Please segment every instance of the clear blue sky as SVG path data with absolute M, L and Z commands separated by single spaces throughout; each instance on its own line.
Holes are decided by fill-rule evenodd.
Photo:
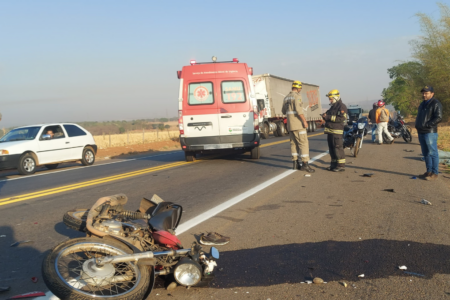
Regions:
M 359 1 L 95 1 L 0 1 L 0 111 L 3 115 L 0 127 L 6 127 L 44 122 L 67 121 L 126 120 L 177 115 L 178 80 L 175 72 L 192 59 L 208 62 L 213 54 L 221 60 L 228 60 L 235 57 L 253 67 L 255 74 L 267 73 L 321 85 L 322 103 L 326 102 L 325 94 L 331 89 L 338 88 L 345 102 L 352 103 L 378 99 L 382 90 L 390 82 L 386 69 L 411 57 L 409 41 L 421 34 L 416 13 L 422 12 L 438 19 L 439 11 L 435 2 L 423 0 Z

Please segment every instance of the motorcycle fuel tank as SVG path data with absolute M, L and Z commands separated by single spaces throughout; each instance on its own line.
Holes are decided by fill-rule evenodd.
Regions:
M 166 231 L 156 231 L 152 233 L 153 237 L 157 243 L 163 245 L 167 245 L 168 247 L 178 249 L 181 245 L 181 241 L 174 235 Z

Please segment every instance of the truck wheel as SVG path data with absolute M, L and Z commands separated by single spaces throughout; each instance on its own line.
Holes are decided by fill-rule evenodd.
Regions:
M 261 136 L 263 139 L 267 139 L 269 136 L 269 127 L 267 123 L 265 123 L 262 125 Z
M 286 135 L 285 130 L 285 126 L 283 122 L 278 122 L 277 127 L 277 132 L 278 136 L 282 137 Z
M 259 159 L 260 157 L 260 147 L 258 146 L 251 149 L 251 159 Z
M 191 162 L 195 161 L 195 153 L 190 151 L 186 151 L 185 154 L 185 159 L 187 162 Z
M 30 175 L 35 173 L 36 169 L 36 162 L 34 158 L 31 154 L 27 153 L 25 154 L 23 154 L 20 158 L 18 168 L 17 168 L 19 173 L 22 175 Z
M 280 136 L 278 134 L 278 126 L 277 129 L 274 130 L 273 133 L 274 136 L 276 137 Z
M 317 130 L 316 124 L 317 123 L 313 121 L 312 124 L 312 132 L 315 132 L 316 128 Z

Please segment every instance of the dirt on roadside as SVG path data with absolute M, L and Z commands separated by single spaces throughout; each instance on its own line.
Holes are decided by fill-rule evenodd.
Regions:
M 157 142 L 152 143 L 129 145 L 130 146 L 113 147 L 105 149 L 99 149 L 97 153 L 97 159 L 105 159 L 112 158 L 123 155 L 133 155 L 142 153 L 153 152 L 170 151 L 177 150 L 181 149 L 179 141 L 163 141 Z

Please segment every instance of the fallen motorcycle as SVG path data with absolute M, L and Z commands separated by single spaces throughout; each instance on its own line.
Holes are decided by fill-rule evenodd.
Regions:
M 205 253 L 200 245 L 193 241 L 191 248 L 184 249 L 174 232 L 181 219 L 182 209 L 180 205 L 165 201 L 155 195 L 149 200 L 143 197 L 138 211 L 125 210 L 124 206 L 128 199 L 123 193 L 101 198 L 89 209 L 80 209 L 67 212 L 63 219 L 67 227 L 87 233 L 87 237 L 71 239 L 58 245 L 45 257 L 42 267 L 43 278 L 50 291 L 62 300 L 67 299 L 87 300 L 92 299 L 121 299 L 138 300 L 145 299 L 151 292 L 154 286 L 156 276 L 161 276 L 168 286 L 207 286 L 214 277 L 213 271 L 217 265 L 216 261 L 219 257 L 218 249 L 212 247 L 210 253 Z

